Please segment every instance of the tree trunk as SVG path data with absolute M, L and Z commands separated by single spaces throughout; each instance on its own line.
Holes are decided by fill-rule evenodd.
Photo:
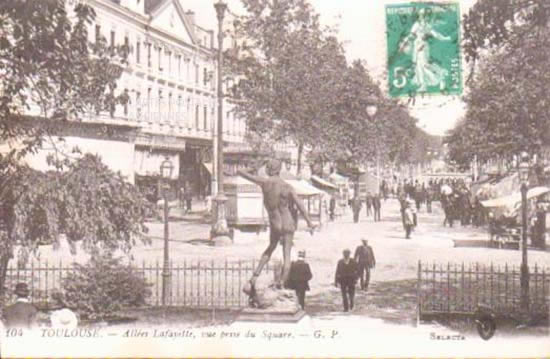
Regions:
M 298 145 L 297 164 L 297 175 L 299 176 L 301 173 L 302 161 L 303 147 L 303 143 L 300 142 Z
M 5 288 L 7 273 L 7 268 L 10 258 L 10 253 L 4 253 L 0 258 L 0 307 L 3 307 L 5 298 Z

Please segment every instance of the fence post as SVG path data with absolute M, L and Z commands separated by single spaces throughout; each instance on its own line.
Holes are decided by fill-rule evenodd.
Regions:
M 31 297 L 31 302 L 35 302 L 35 298 L 34 281 L 34 260 L 32 260 L 31 263 L 31 277 L 29 285 L 30 285 Z M 38 281 L 38 286 L 40 286 L 40 277 Z M 38 270 L 38 273 L 40 273 L 40 270 Z
M 186 289 L 187 285 L 187 269 L 186 260 L 184 259 L 183 278 L 183 305 L 186 306 L 187 302 L 187 293 Z
M 200 294 L 201 296 L 200 289 L 200 258 L 197 263 L 197 307 L 200 307 Z
M 494 307 L 493 288 L 493 279 L 494 273 L 493 264 L 491 261 L 490 270 L 490 305 L 492 309 Z
M 211 287 L 211 296 L 212 294 L 211 303 L 212 307 L 214 307 L 215 286 L 214 267 L 214 260 L 211 260 L 211 278 L 212 282 Z
M 225 307 L 227 308 L 228 304 L 227 306 L 228 300 L 227 302 L 228 293 L 227 289 L 228 279 L 227 280 L 228 272 L 228 265 L 227 258 L 226 256 L 225 261 L 224 269 L 225 275 L 224 294 L 224 299 Z
M 451 269 L 450 262 L 448 262 L 447 271 L 447 311 L 450 312 L 450 275 Z
M 509 289 L 508 282 L 509 278 L 508 267 L 507 263 L 505 263 L 505 307 L 508 308 L 508 287 Z
M 535 263 L 534 276 L 534 297 L 530 297 L 533 298 L 533 305 L 536 306 L 537 306 L 539 300 L 538 295 L 538 267 L 537 263 Z
M 422 281 L 421 271 L 422 265 L 421 267 L 421 262 L 419 259 L 418 263 L 417 280 L 417 315 L 416 326 L 418 327 L 420 323 L 421 313 L 421 279 Z
M 47 260 L 46 259 L 45 266 L 45 290 L 44 294 L 45 298 L 48 298 L 48 291 L 49 287 L 48 286 L 49 268 L 49 264 Z M 55 265 L 56 264 L 52 265 L 55 266 Z
M 239 287 L 238 294 L 238 301 L 240 307 L 241 305 L 241 299 L 242 285 L 241 281 L 242 269 L 242 261 L 243 260 L 239 259 L 239 268 L 238 273 L 239 271 L 238 282 L 238 289 Z
M 436 289 L 436 265 L 434 261 L 432 269 L 432 290 L 431 309 L 433 311 L 435 307 Z
M 461 290 L 462 296 L 461 311 L 466 311 L 465 286 L 465 269 L 464 262 L 462 262 L 461 267 Z

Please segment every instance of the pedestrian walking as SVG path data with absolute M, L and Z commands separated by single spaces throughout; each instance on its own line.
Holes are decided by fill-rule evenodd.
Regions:
M 359 197 L 357 195 L 351 200 L 351 204 L 353 215 L 354 224 L 359 222 L 359 215 L 362 207 L 362 203 Z
M 330 220 L 334 222 L 335 216 L 336 200 L 334 196 L 335 195 L 331 196 L 329 203 L 329 212 Z
M 367 192 L 366 203 L 366 216 L 368 217 L 371 215 L 372 211 L 372 199 L 373 201 L 372 195 L 369 190 L 368 194 Z
M 191 213 L 192 209 L 192 198 L 193 196 L 190 185 L 188 185 L 185 190 L 184 195 L 184 197 L 186 205 L 186 213 Z
M 312 278 L 312 273 L 309 264 L 305 260 L 306 252 L 302 250 L 298 252 L 298 258 L 296 261 L 292 262 L 289 274 L 287 288 L 295 290 L 299 303 L 302 309 L 305 309 L 305 292 L 311 290 L 308 283 Z
M 373 203 L 374 217 L 374 221 L 376 222 L 381 220 L 381 203 L 380 194 L 375 194 L 373 197 Z
M 360 280 L 360 286 L 362 290 L 367 290 L 370 282 L 371 269 L 374 269 L 376 262 L 374 254 L 372 247 L 368 245 L 368 240 L 362 238 L 361 240 L 362 244 L 357 247 L 354 255 L 354 259 L 358 266 L 358 273 Z
M 36 319 L 38 312 L 37 308 L 32 304 L 29 301 L 28 297 L 30 293 L 26 283 L 18 283 L 15 288 L 14 293 L 17 297 L 15 303 L 4 308 L 3 313 L 4 323 L 7 328 L 23 328 L 30 329 L 36 325 Z
M 340 287 L 343 301 L 344 312 L 348 312 L 348 310 L 353 310 L 354 306 L 355 285 L 357 278 L 357 264 L 350 256 L 350 250 L 346 248 L 343 252 L 343 258 L 338 261 L 335 276 L 335 286 Z
M 433 192 L 432 188 L 431 186 L 426 189 L 426 196 L 425 194 L 426 203 L 427 213 L 432 213 L 432 203 L 434 195 Z
M 406 236 L 406 239 L 410 239 L 410 237 L 414 224 L 414 219 L 412 209 L 411 202 L 407 201 L 405 202 L 404 217 L 404 224 Z

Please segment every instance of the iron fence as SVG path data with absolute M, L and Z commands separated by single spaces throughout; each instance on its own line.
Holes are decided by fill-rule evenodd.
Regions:
M 220 261 L 195 259 L 171 263 L 169 270 L 170 295 L 167 299 L 167 304 L 171 306 L 198 308 L 209 308 L 232 309 L 248 306 L 248 298 L 242 291 L 243 287 L 250 278 L 256 265 L 256 261 Z M 12 265 L 7 268 L 6 287 L 9 296 L 16 283 L 23 282 L 28 284 L 30 291 L 30 299 L 33 303 L 48 307 L 52 302 L 51 296 L 53 292 L 62 290 L 63 280 L 67 275 L 75 270 L 72 265 L 67 265 L 61 262 L 53 263 L 46 261 L 32 261 L 23 268 Z M 143 262 L 139 265 L 134 265 L 133 269 L 150 284 L 152 294 L 148 299 L 147 304 L 153 306 L 161 306 L 163 265 L 157 261 L 152 263 Z M 268 264 L 264 269 L 263 273 L 273 277 L 278 264 Z
M 511 313 L 516 312 L 520 309 L 521 293 L 520 268 L 516 266 L 502 265 L 464 264 L 424 264 L 419 261 L 418 268 L 417 293 L 419 317 L 435 314 L 470 314 L 476 311 L 479 305 L 490 307 L 494 311 L 500 313 Z M 550 269 L 536 265 L 530 268 L 529 281 L 529 303 L 531 312 L 547 315 L 550 304 Z

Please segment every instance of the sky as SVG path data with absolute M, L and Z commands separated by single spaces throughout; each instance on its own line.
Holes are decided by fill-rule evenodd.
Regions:
M 389 4 L 397 4 L 406 3 L 406 0 L 309 0 L 321 17 L 321 21 L 324 25 L 337 26 L 339 39 L 344 43 L 348 60 L 360 59 L 366 61 L 367 67 L 372 76 L 379 81 L 383 88 L 387 91 L 386 81 L 383 76 L 386 61 L 385 6 Z M 455 125 L 456 121 L 464 115 L 465 107 L 459 96 L 438 96 L 427 98 L 418 98 L 413 106 L 409 106 L 411 114 L 418 119 L 418 126 L 430 134 L 443 135 Z M 196 20 L 201 26 L 213 29 L 217 28 L 215 12 L 213 5 L 217 0 L 180 0 L 184 8 L 194 10 L 196 14 Z M 242 6 L 239 0 L 225 0 L 230 10 L 235 13 L 242 13 Z M 477 0 L 456 0 L 460 6 L 461 14 L 465 14 Z M 462 77 L 465 78 L 468 70 L 467 66 L 463 61 L 462 68 Z

